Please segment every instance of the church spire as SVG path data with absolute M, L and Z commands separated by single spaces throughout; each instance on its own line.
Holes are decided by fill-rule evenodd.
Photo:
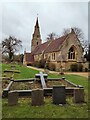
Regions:
M 39 26 L 38 17 L 37 15 L 36 23 L 34 28 L 34 32 L 32 38 L 31 51 L 33 51 L 37 46 L 41 44 L 41 38 Z
M 38 15 L 37 17 L 36 23 L 36 27 L 39 27 L 38 19 Z

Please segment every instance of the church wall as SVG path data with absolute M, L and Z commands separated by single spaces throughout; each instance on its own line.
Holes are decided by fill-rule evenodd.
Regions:
M 27 65 L 26 58 L 26 54 L 24 52 L 23 64 L 23 65 Z
M 76 34 L 70 34 L 69 36 L 61 46 L 60 51 L 56 52 L 46 53 L 44 55 L 44 59 L 47 58 L 50 62 L 55 64 L 57 72 L 59 69 L 60 71 L 60 66 L 61 62 L 59 61 L 62 61 L 62 65 L 64 70 L 69 70 L 71 65 L 72 64 L 78 62 L 82 62 L 82 56 L 83 52 L 81 46 L 80 48 L 80 44 L 78 40 L 75 35 Z M 68 57 L 68 52 L 70 48 L 73 44 L 74 45 L 76 49 L 75 51 L 76 59 L 72 60 L 69 60 Z M 40 55 L 35 55 L 35 61 L 39 61 L 42 57 L 42 54 L 38 54 Z M 61 60 L 60 56 L 62 56 L 60 55 L 64 56 L 64 62 L 63 59 Z M 54 57 L 55 54 L 55 59 Z
M 34 60 L 37 61 L 41 60 L 42 58 L 42 54 L 37 54 L 39 55 L 34 55 Z
M 64 55 L 65 55 L 67 61 L 69 61 L 68 58 L 68 52 L 71 46 L 74 45 L 76 49 L 75 51 L 77 51 L 75 53 L 77 57 L 76 58 L 77 63 L 78 62 L 82 62 L 82 57 L 83 53 L 82 48 L 80 44 L 80 43 L 76 37 L 76 35 L 74 34 L 69 34 L 68 38 L 66 39 L 61 48 L 61 54 Z
M 34 61 L 39 61 L 43 58 L 48 60 L 50 63 L 54 63 L 56 67 L 56 70 L 59 71 L 60 71 L 60 67 L 62 64 L 63 69 L 67 70 L 70 69 L 71 64 L 79 62 L 83 62 L 83 56 L 82 58 L 83 52 L 80 42 L 77 38 L 74 32 L 73 33 L 73 29 L 72 32 L 71 32 L 63 43 L 63 44 L 60 45 L 60 50 L 57 52 L 45 53 L 44 52 L 42 57 L 42 54 L 34 55 Z M 40 29 L 38 21 L 38 16 L 36 22 L 36 23 L 34 27 L 34 32 L 32 36 L 31 47 L 31 51 L 33 51 L 36 47 L 42 43 L 40 32 Z M 68 59 L 68 54 L 69 50 L 73 44 L 74 48 L 75 46 L 75 54 L 76 58 L 72 60 Z M 27 62 L 25 58 L 25 53 L 24 56 L 23 64 L 27 64 Z M 87 63 L 83 63 L 84 67 L 87 67 L 88 65 Z

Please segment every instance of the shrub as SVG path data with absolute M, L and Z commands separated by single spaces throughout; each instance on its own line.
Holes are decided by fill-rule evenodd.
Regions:
M 30 63 L 28 63 L 27 66 L 32 66 L 32 64 Z
M 70 70 L 74 72 L 82 72 L 83 70 L 83 66 L 80 62 L 79 64 L 75 63 L 76 64 L 72 64 L 70 67 Z
M 78 64 L 71 64 L 70 69 L 72 72 L 77 72 L 78 70 Z
M 49 63 L 49 67 L 48 65 L 49 69 L 50 70 L 55 71 L 56 69 L 55 64 L 53 63 Z
M 44 68 L 45 66 L 46 60 L 44 59 L 39 60 L 41 61 L 35 61 L 33 64 L 33 66 L 40 68 Z
M 83 65 L 79 63 L 78 66 L 78 71 L 81 72 L 83 71 Z
M 45 69 L 49 69 L 49 63 L 48 61 L 45 65 Z
M 88 68 L 85 68 L 85 72 L 88 72 Z
M 36 60 L 33 64 L 33 66 L 38 67 L 39 67 L 39 62 L 37 61 Z
M 41 59 L 39 62 L 39 66 L 40 68 L 44 68 L 46 63 L 46 60 L 45 59 Z

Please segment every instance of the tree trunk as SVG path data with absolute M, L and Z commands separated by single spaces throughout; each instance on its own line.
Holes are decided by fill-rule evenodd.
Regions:
M 13 52 L 9 52 L 9 61 L 12 62 L 13 60 L 13 54 L 14 56 Z

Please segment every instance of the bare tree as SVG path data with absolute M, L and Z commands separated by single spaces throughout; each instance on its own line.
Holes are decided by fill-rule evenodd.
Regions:
M 77 27 L 73 27 L 71 28 L 67 28 L 63 30 L 63 35 L 69 34 L 71 31 L 72 29 L 74 31 L 77 37 L 77 38 L 81 40 L 82 39 L 84 39 L 84 34 L 82 30 L 83 29 L 81 29 Z
M 62 34 L 65 35 L 69 34 L 70 33 L 70 29 L 69 28 L 65 28 L 67 29 L 64 29 Z
M 73 27 L 73 29 L 78 39 L 79 39 L 82 46 L 84 50 L 84 52 L 88 51 L 88 40 L 85 40 L 83 31 L 82 30 L 82 29 L 75 27 Z
M 17 38 L 10 36 L 9 37 L 9 38 L 4 39 L 2 42 L 2 53 L 7 53 L 9 57 L 10 63 L 13 59 L 15 51 L 16 53 L 20 48 L 21 46 L 22 48 L 21 42 L 22 44 L 22 41 L 17 39 Z
M 90 44 L 88 44 L 88 49 L 89 50 L 85 51 L 84 59 L 85 57 L 86 59 L 89 63 L 89 68 L 90 66 Z
M 49 37 L 45 38 L 49 41 L 49 40 L 53 40 L 57 38 L 59 36 L 57 35 L 53 32 L 47 35 Z

